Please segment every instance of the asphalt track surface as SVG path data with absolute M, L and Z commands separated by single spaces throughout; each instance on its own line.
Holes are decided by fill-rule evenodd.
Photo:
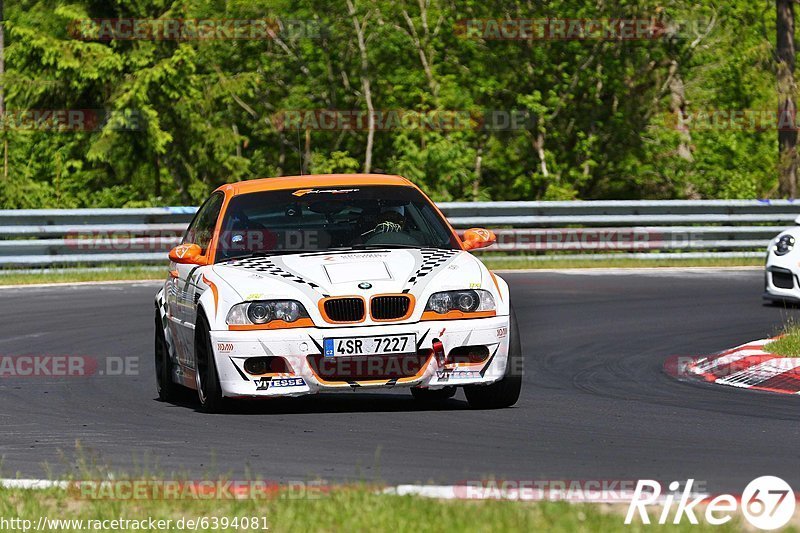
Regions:
M 0 290 L 0 355 L 77 355 L 139 358 L 139 376 L 113 377 L 0 379 L 0 473 L 4 477 L 54 477 L 76 471 L 79 458 L 134 475 L 146 470 L 190 476 L 223 475 L 290 481 L 320 478 L 330 481 L 378 480 L 390 483 L 449 483 L 486 477 L 519 480 L 699 480 L 711 492 L 740 492 L 751 479 L 763 475 L 779 475 L 796 487 L 800 487 L 800 398 L 674 381 L 661 371 L 667 356 L 711 353 L 773 333 L 788 316 L 797 317 L 800 311 L 764 306 L 760 298 L 763 274 L 758 270 L 705 272 L 506 273 L 521 325 L 526 369 L 522 400 L 513 408 L 496 411 L 470 411 L 461 392 L 440 409 L 421 409 L 404 389 L 379 393 L 356 392 L 249 404 L 238 414 L 210 415 L 201 413 L 190 399 L 178 405 L 156 401 L 152 359 L 153 297 L 157 289 L 155 283 Z

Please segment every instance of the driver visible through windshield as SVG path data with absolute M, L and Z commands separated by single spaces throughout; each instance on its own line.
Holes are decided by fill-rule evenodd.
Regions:
M 414 188 L 401 186 L 359 186 L 345 189 L 326 188 L 293 190 L 277 190 L 243 194 L 232 198 L 223 218 L 216 258 L 218 262 L 255 254 L 310 252 L 355 248 L 390 247 L 458 249 L 459 245 L 446 223 L 427 198 Z

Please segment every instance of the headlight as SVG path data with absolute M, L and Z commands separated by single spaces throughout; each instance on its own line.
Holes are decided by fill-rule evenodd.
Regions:
M 274 320 L 278 320 L 290 323 L 294 322 L 301 318 L 308 318 L 309 316 L 303 305 L 296 301 L 292 300 L 271 300 L 269 301 L 262 301 L 246 302 L 233 306 L 229 312 L 226 321 L 228 325 L 257 325 L 266 324 Z
M 790 252 L 793 248 L 795 241 L 794 237 L 790 235 L 782 235 L 775 244 L 773 250 L 776 255 L 781 256 L 785 255 Z
M 254 324 L 263 324 L 272 320 L 273 313 L 272 312 L 272 306 L 267 303 L 256 302 L 249 305 L 247 309 L 247 317 L 250 322 Z
M 466 313 L 495 310 L 495 303 L 492 295 L 489 291 L 481 290 L 462 290 L 458 291 L 448 291 L 435 293 L 430 297 L 425 310 L 434 312 L 440 314 L 445 314 L 451 311 L 460 311 Z
M 296 301 L 278 301 L 273 305 L 273 310 L 275 318 L 286 322 L 293 322 L 300 318 L 305 309 Z

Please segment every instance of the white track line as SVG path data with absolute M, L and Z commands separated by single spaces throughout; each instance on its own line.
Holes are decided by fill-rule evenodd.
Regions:
M 645 272 L 662 271 L 689 271 L 702 272 L 707 271 L 711 272 L 726 271 L 743 271 L 764 270 L 763 266 L 686 266 L 645 266 L 617 267 L 609 267 L 583 266 L 568 268 L 520 268 L 516 269 L 512 268 L 490 269 L 496 272 L 546 272 L 551 271 L 580 272 L 620 272 L 641 271 Z
M 654 276 L 659 275 L 672 277 L 717 275 L 733 275 L 765 270 L 762 266 L 711 267 L 641 267 L 636 267 L 597 267 L 530 270 L 532 272 L 538 271 L 543 272 L 557 272 L 561 274 L 592 276 L 621 275 L 644 275 Z M 508 270 L 504 272 L 511 273 L 515 270 Z M 526 272 L 523 270 L 516 270 L 516 272 Z
M 65 481 L 56 481 L 33 479 L 0 479 L 0 487 L 7 489 L 41 490 L 56 488 L 63 489 L 68 488 L 69 483 Z

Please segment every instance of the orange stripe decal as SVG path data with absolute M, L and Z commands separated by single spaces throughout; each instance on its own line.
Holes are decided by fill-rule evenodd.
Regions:
M 503 299 L 502 292 L 500 289 L 496 276 L 492 271 L 489 272 L 496 287 L 498 291 L 498 294 L 502 302 Z
M 203 282 L 207 284 L 211 289 L 213 294 L 215 306 L 215 316 L 219 308 L 218 307 L 219 295 L 217 286 L 207 278 L 204 274 L 202 277 Z
M 280 320 L 274 320 L 264 324 L 236 325 L 229 325 L 228 328 L 231 331 L 248 331 L 263 330 L 284 329 L 310 327 L 314 327 L 313 321 L 309 318 L 301 318 L 293 322 L 287 322 Z
M 421 320 L 425 321 L 430 320 L 448 320 L 461 319 L 484 318 L 496 316 L 496 311 L 493 310 L 489 311 L 463 312 L 455 310 L 452 310 L 442 315 L 433 311 L 425 311 L 422 315 Z

